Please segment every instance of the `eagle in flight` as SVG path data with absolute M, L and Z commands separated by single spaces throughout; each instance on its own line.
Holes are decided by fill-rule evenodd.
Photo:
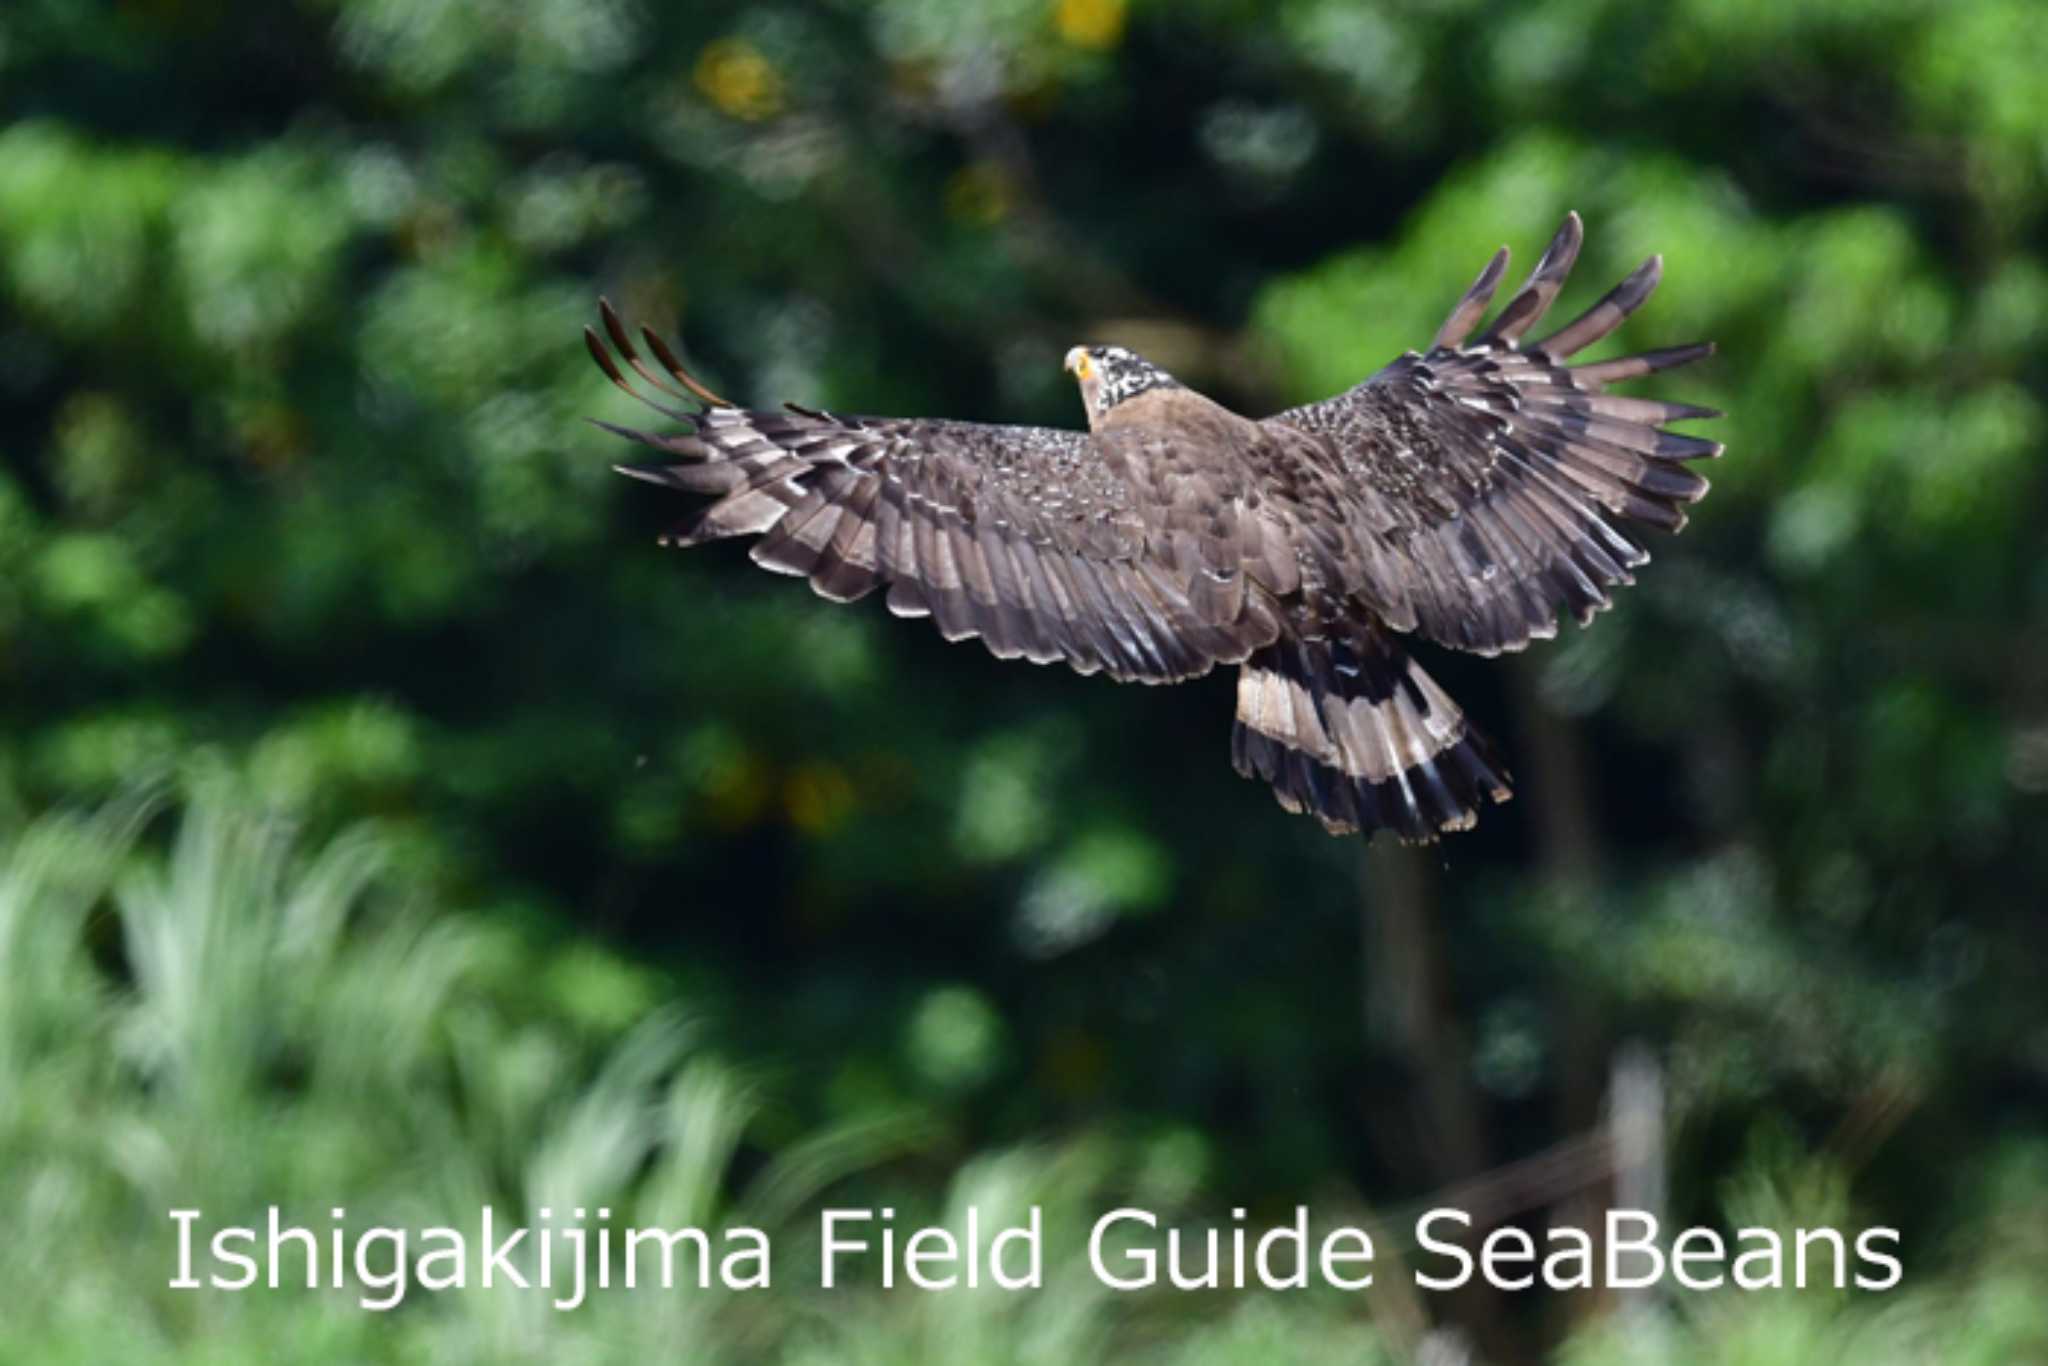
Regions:
M 1409 352 L 1342 394 L 1255 421 L 1232 412 L 1121 346 L 1077 346 L 1065 357 L 1086 409 L 1088 431 L 731 406 L 692 378 L 651 330 L 641 337 L 668 381 L 645 363 L 608 303 L 600 311 L 612 349 L 586 328 L 592 355 L 618 386 L 684 426 L 666 435 L 598 424 L 662 453 L 621 473 L 712 499 L 663 539 L 674 546 L 752 535 L 751 558 L 768 569 L 805 577 L 824 598 L 849 602 L 881 588 L 894 615 L 931 618 L 949 641 L 979 636 L 991 652 L 1126 681 L 1176 683 L 1231 664 L 1240 670 L 1232 752 L 1238 772 L 1268 782 L 1285 808 L 1312 813 L 1331 833 L 1386 830 L 1415 843 L 1473 825 L 1480 805 L 1507 799 L 1511 782 L 1493 748 L 1409 654 L 1407 636 L 1489 656 L 1555 635 L 1560 606 L 1585 624 L 1647 558 L 1630 524 L 1676 531 L 1709 484 L 1684 462 L 1721 453 L 1720 443 L 1664 430 L 1672 422 L 1719 416 L 1703 406 L 1610 394 L 1607 387 L 1708 356 L 1711 342 L 1574 365 L 1571 358 L 1614 331 L 1656 288 L 1662 259 L 1653 256 L 1572 323 L 1525 343 L 1563 285 L 1582 244 L 1581 219 L 1570 214 L 1521 290 L 1475 335 L 1509 261 L 1502 247 L 1459 300 L 1425 352 Z

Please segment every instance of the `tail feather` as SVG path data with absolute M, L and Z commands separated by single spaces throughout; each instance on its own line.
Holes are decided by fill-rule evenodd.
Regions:
M 1311 813 L 1334 835 L 1391 829 L 1405 842 L 1429 842 L 1443 832 L 1471 827 L 1485 801 L 1503 802 L 1510 796 L 1510 781 L 1487 739 L 1469 725 L 1460 709 L 1387 632 L 1369 628 L 1329 639 L 1284 638 L 1253 655 L 1240 669 L 1238 710 L 1233 730 L 1233 763 L 1241 774 L 1269 782 L 1284 808 Z

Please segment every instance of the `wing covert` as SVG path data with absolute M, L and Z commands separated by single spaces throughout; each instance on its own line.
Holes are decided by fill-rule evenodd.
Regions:
M 719 404 L 688 410 L 648 397 L 627 381 L 615 359 L 591 333 L 591 350 L 615 383 L 690 429 L 658 435 L 600 422 L 607 430 L 662 451 L 664 458 L 617 468 L 637 478 L 714 498 L 662 539 L 673 546 L 753 534 L 752 558 L 767 569 L 804 577 L 825 598 L 851 602 L 883 587 L 894 615 L 930 617 L 948 640 L 979 637 L 997 657 L 1066 662 L 1079 672 L 1145 682 L 1178 681 L 1245 658 L 1279 631 L 1268 600 L 1257 593 L 1237 595 L 1230 615 L 1219 614 L 1195 572 L 1159 551 L 1171 545 L 1174 509 L 1150 498 L 1151 481 L 1120 476 L 1089 432 L 944 420 L 847 416 L 798 408 L 768 413 Z M 607 306 L 603 316 L 614 347 L 644 382 L 656 383 Z M 651 336 L 646 339 L 665 369 L 700 399 L 708 395 Z
M 1631 522 L 1676 531 L 1709 484 L 1682 462 L 1720 454 L 1719 443 L 1662 430 L 1668 423 L 1719 415 L 1700 406 L 1607 394 L 1606 386 L 1710 355 L 1711 344 L 1677 347 L 1594 364 L 1567 364 L 1574 354 L 1607 336 L 1651 295 L 1662 271 L 1654 256 L 1576 320 L 1540 341 L 1522 343 L 1560 291 L 1583 241 L 1579 218 L 1571 214 L 1526 282 L 1486 329 L 1472 338 L 1506 266 L 1503 248 L 1452 310 L 1429 352 L 1407 354 L 1346 393 L 1266 419 L 1325 442 L 1343 463 L 1357 523 L 1384 552 L 1371 557 L 1361 594 L 1392 624 L 1457 648 L 1493 655 L 1554 634 L 1560 605 L 1583 623 L 1610 604 L 1609 589 L 1628 582 L 1647 554 L 1626 528 Z

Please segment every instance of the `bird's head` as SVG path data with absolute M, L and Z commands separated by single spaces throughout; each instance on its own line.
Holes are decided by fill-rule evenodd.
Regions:
M 1090 425 L 1094 426 L 1115 407 L 1140 393 L 1155 389 L 1180 387 L 1171 375 L 1134 352 L 1120 346 L 1076 346 L 1067 353 L 1065 367 L 1078 381 Z

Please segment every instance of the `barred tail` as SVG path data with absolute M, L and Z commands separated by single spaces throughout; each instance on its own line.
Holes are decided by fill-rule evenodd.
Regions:
M 1311 812 L 1333 835 L 1391 829 L 1405 842 L 1431 842 L 1442 832 L 1470 828 L 1486 798 L 1501 803 L 1510 797 L 1510 781 L 1486 739 L 1468 724 L 1461 710 L 1389 634 L 1375 627 L 1317 641 L 1288 636 L 1253 655 L 1240 669 L 1237 714 L 1233 730 L 1233 761 L 1240 774 L 1268 781 L 1287 810 Z

